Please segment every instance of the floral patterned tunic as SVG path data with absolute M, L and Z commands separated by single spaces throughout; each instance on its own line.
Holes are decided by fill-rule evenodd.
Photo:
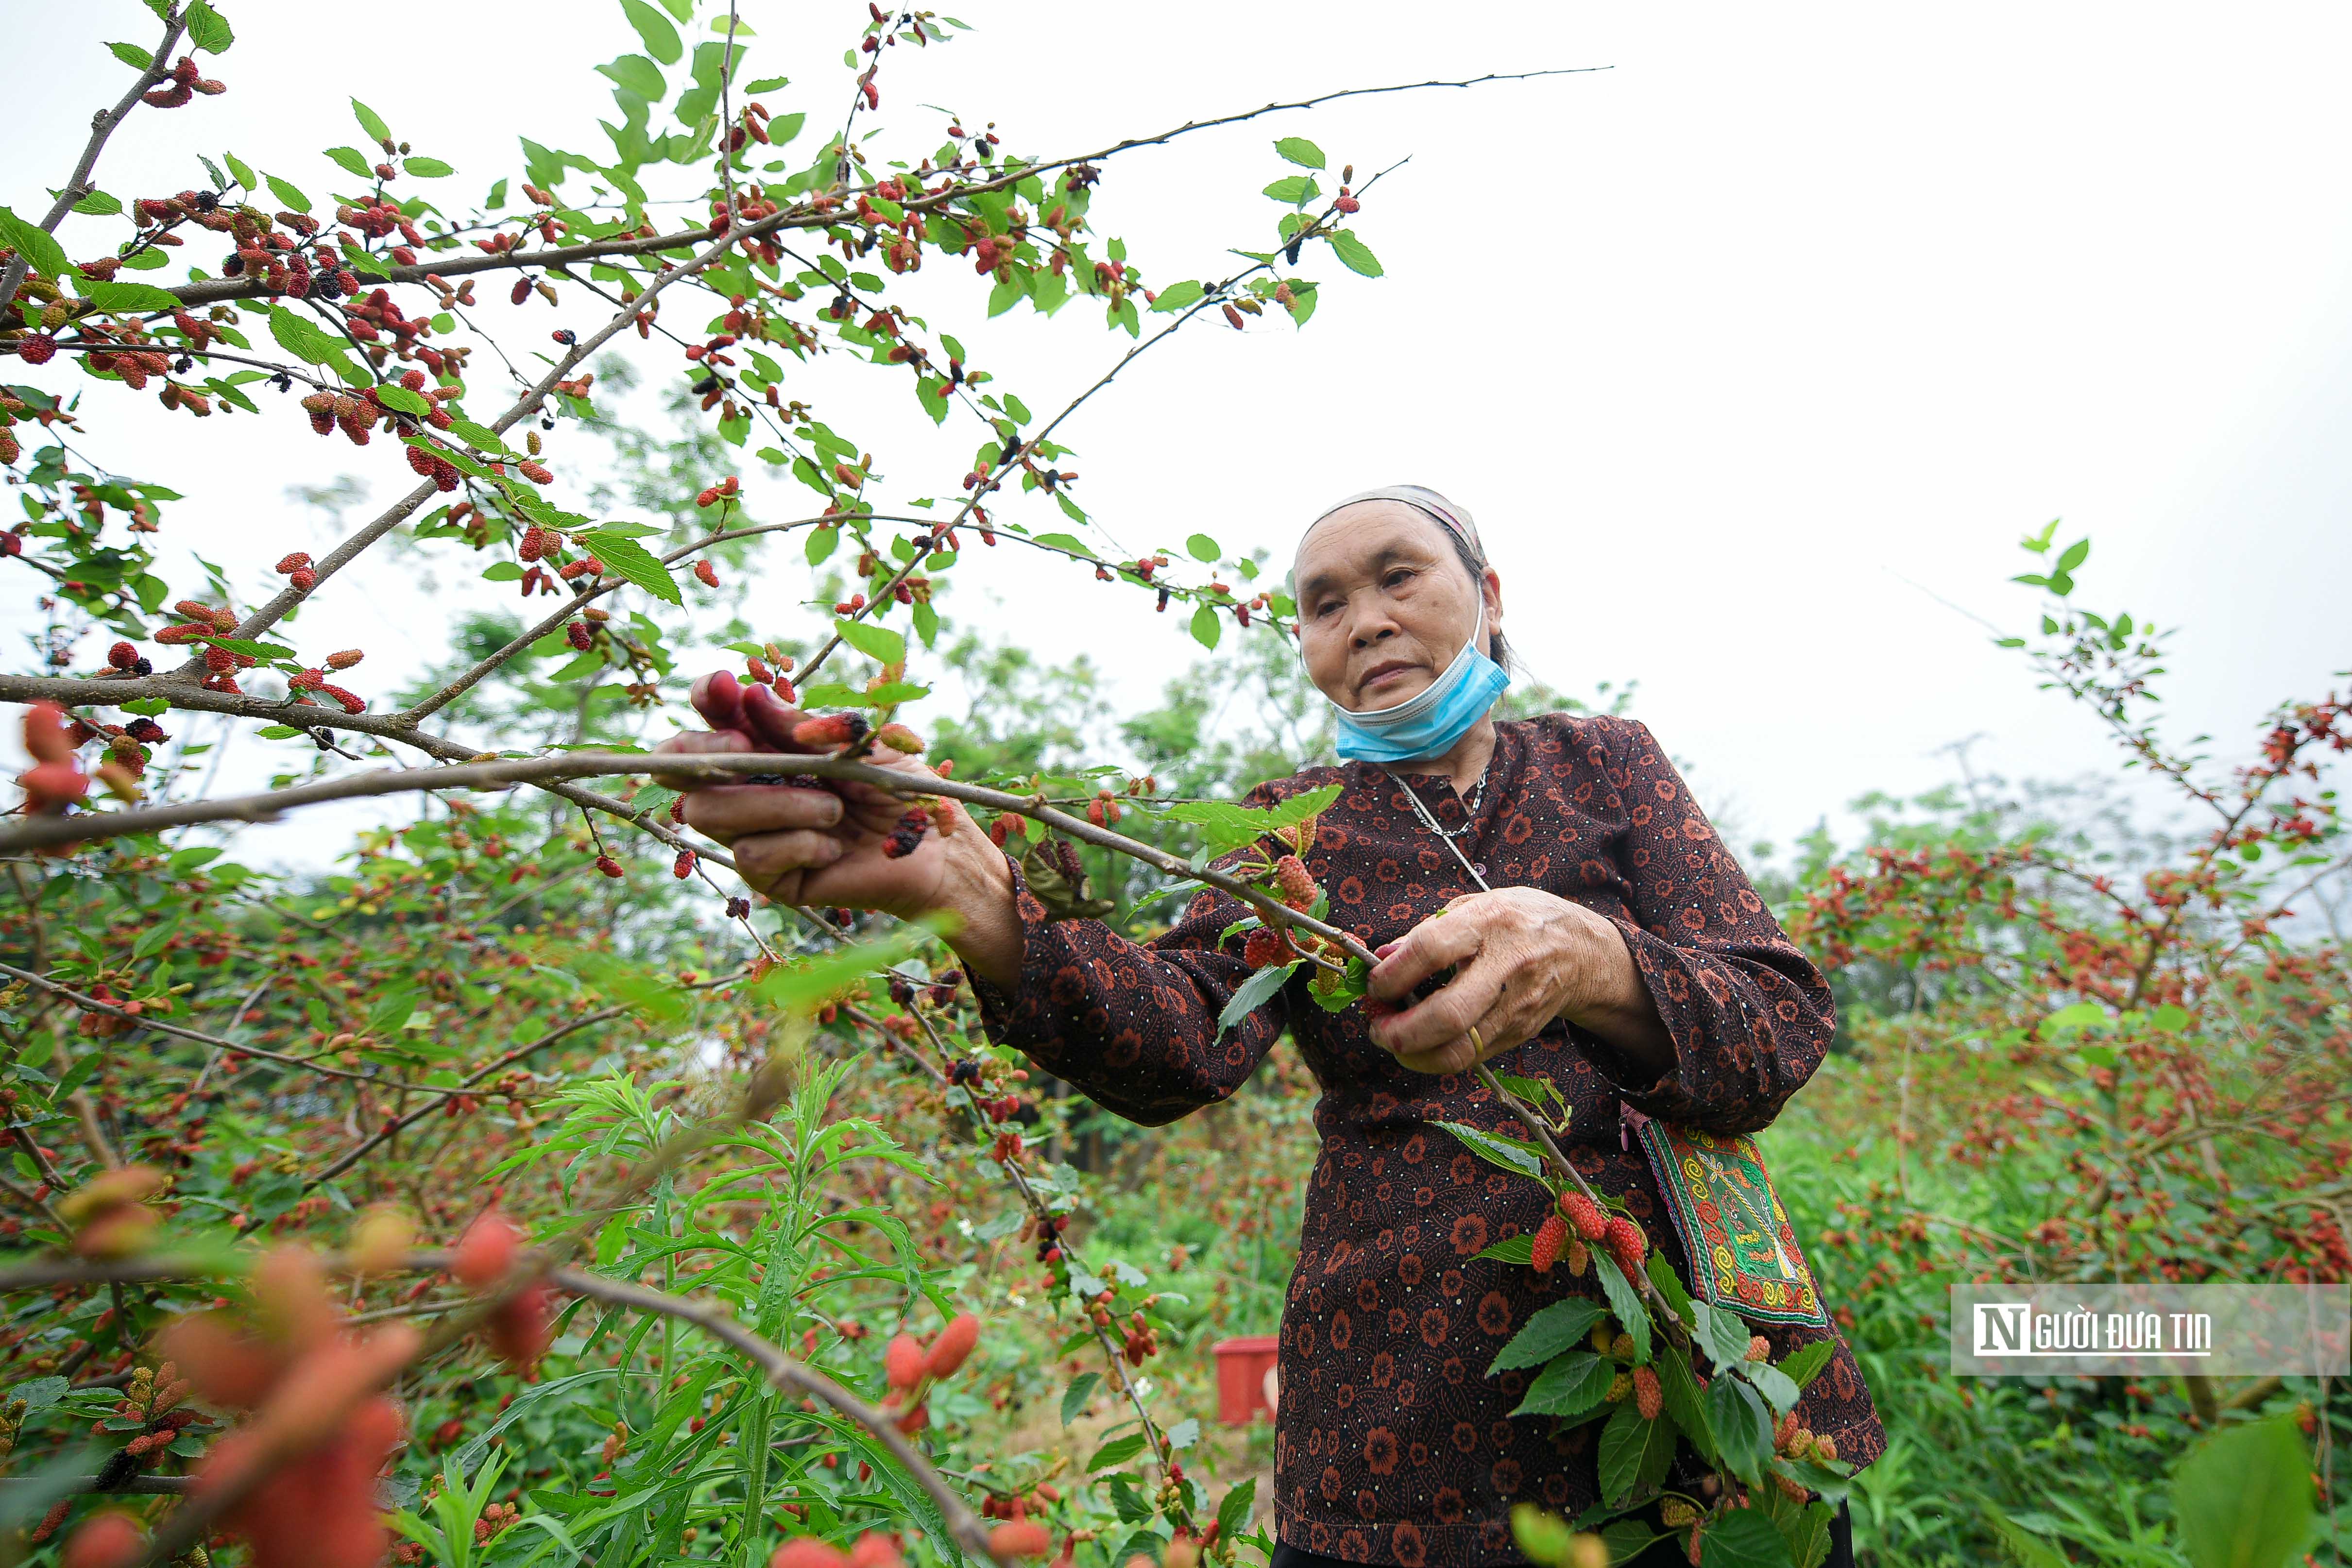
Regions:
M 1216 1018 L 1249 971 L 1223 931 L 1249 911 L 1229 894 L 1204 891 L 1156 942 L 1137 945 L 1094 921 L 1053 921 L 1015 874 L 1026 948 L 1016 988 L 979 987 L 989 1031 L 1115 1112 L 1152 1126 L 1234 1095 L 1286 1026 L 1323 1089 L 1315 1119 L 1321 1139 L 1282 1327 L 1276 1487 L 1281 1540 L 1352 1562 L 1434 1568 L 1517 1562 L 1507 1519 L 1513 1502 L 1533 1500 L 1572 1517 L 1597 1500 L 1596 1422 L 1557 1433 L 1549 1418 L 1508 1418 L 1531 1373 L 1484 1375 L 1496 1352 L 1538 1307 L 1598 1283 L 1477 1258 L 1480 1250 L 1541 1222 L 1542 1189 L 1473 1158 L 1436 1121 L 1517 1131 L 1474 1076 L 1410 1073 L 1370 1040 L 1361 1007 L 1331 1016 L 1304 994 L 1305 975 L 1222 1036 Z M 1455 841 L 1492 886 L 1535 886 L 1602 913 L 1621 929 L 1675 1046 L 1676 1068 L 1646 1084 L 1598 1037 L 1560 1022 L 1492 1064 L 1502 1072 L 1550 1079 L 1573 1109 L 1568 1155 L 1598 1191 L 1620 1196 L 1687 1282 L 1690 1268 L 1639 1142 L 1623 1137 L 1620 1107 L 1725 1133 L 1763 1129 L 1821 1063 L 1835 1025 L 1829 990 L 1768 911 L 1645 726 L 1615 717 L 1559 715 L 1500 723 L 1479 811 Z M 1263 806 L 1334 782 L 1345 787 L 1320 817 L 1307 867 L 1330 894 L 1330 920 L 1377 947 L 1475 888 L 1453 853 L 1421 822 L 1391 771 L 1355 762 L 1259 786 L 1250 804 Z M 1806 1390 L 1799 1418 L 1857 1465 L 1877 1458 L 1886 1441 L 1856 1363 L 1834 1328 L 1762 1324 L 1775 1361 L 1809 1340 L 1838 1338 L 1836 1355 Z M 1465 806 L 1443 776 L 1407 775 L 1442 826 L 1463 827 Z

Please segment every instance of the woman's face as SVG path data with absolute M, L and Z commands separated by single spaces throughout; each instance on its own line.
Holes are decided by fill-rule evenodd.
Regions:
M 1302 651 L 1310 679 L 1333 702 L 1353 713 L 1383 709 L 1409 700 L 1431 686 L 1460 652 L 1475 629 L 1483 596 L 1488 635 L 1500 628 L 1499 577 L 1490 569 L 1474 582 L 1443 525 L 1404 502 L 1381 500 L 1358 502 L 1332 513 L 1310 531 L 1300 546 L 1295 568 Z

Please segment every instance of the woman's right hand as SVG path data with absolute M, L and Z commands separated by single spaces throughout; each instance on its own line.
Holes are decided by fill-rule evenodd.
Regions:
M 777 902 L 877 910 L 905 919 L 946 912 L 958 925 L 950 942 L 977 973 L 1008 986 L 1017 981 L 1022 941 L 1007 861 L 958 803 L 944 800 L 946 822 L 926 831 L 911 853 L 892 858 L 883 848 L 911 805 L 907 798 L 862 782 L 835 781 L 820 789 L 759 784 L 691 785 L 685 794 L 684 816 L 689 826 L 730 847 L 743 881 Z M 695 705 L 716 728 L 676 736 L 656 749 L 669 755 L 792 751 L 791 727 L 803 717 L 756 686 L 737 694 L 731 677 L 697 681 Z M 937 776 L 919 760 L 883 747 L 866 761 L 928 783 Z

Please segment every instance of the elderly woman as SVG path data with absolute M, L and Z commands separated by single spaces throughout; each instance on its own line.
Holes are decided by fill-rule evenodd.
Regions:
M 1510 1417 L 1523 1375 L 1485 1376 L 1495 1352 L 1537 1308 L 1594 1282 L 1480 1258 L 1492 1241 L 1533 1230 L 1546 1212 L 1543 1190 L 1480 1163 L 1434 1124 L 1510 1125 L 1469 1068 L 1482 1059 L 1556 1086 L 1572 1110 L 1567 1153 L 1597 1191 L 1621 1198 L 1685 1281 L 1691 1264 L 1636 1128 L 1643 1118 L 1724 1135 L 1764 1128 L 1822 1061 L 1835 1022 L 1823 980 L 1783 934 L 1644 725 L 1625 719 L 1561 714 L 1501 722 L 1503 589 L 1466 512 L 1429 490 L 1401 486 L 1350 497 L 1306 531 L 1294 565 L 1300 648 L 1308 674 L 1334 707 L 1342 762 L 1258 787 L 1254 805 L 1338 783 L 1306 862 L 1330 896 L 1330 917 L 1382 954 L 1369 988 L 1382 1007 L 1328 1014 L 1304 995 L 1305 973 L 1229 1031 L 1216 1020 L 1250 970 L 1224 931 L 1249 910 L 1226 893 L 1202 892 L 1165 936 L 1140 945 L 1090 920 L 1054 921 L 982 832 L 952 831 L 897 859 L 880 852 L 903 807 L 890 799 L 754 784 L 704 787 L 688 796 L 686 820 L 731 846 L 745 877 L 780 900 L 957 916 L 952 943 L 973 977 L 990 1034 L 1120 1115 L 1154 1126 L 1233 1095 L 1286 1028 L 1318 1080 L 1320 1143 L 1283 1323 L 1276 1453 L 1277 1568 L 1314 1568 L 1318 1558 L 1435 1568 L 1517 1561 L 1507 1522 L 1513 1503 L 1533 1500 L 1573 1517 L 1597 1500 L 1596 1426 Z M 1885 1439 L 1851 1352 L 1815 1308 L 1759 1321 L 1776 1360 L 1810 1340 L 1836 1341 L 1835 1355 L 1806 1391 L 1798 1418 L 1857 1464 L 1876 1458 Z M 679 736 L 677 750 L 746 750 L 742 735 Z M 1831 1562 L 1851 1563 L 1848 1522 L 1840 1510 Z M 1679 1541 L 1652 1550 L 1679 1563 Z

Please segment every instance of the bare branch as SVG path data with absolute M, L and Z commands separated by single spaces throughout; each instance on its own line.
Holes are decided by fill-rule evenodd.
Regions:
M 397 1088 L 445 1099 L 466 1091 L 404 1084 L 374 1075 L 355 1072 L 160 1021 L 152 1016 L 127 1012 L 123 1008 L 2 962 L 0 973 L 58 995 L 86 1011 L 121 1019 L 152 1031 L 209 1046 L 223 1051 L 254 1057 L 326 1076 L 351 1079 L 379 1088 Z M 81 1122 L 85 1136 L 101 1163 L 118 1164 L 95 1127 L 93 1109 Z
M 1035 819 L 1074 838 L 1128 856 L 1171 876 L 1202 881 L 1245 900 L 1268 921 L 1322 935 L 1368 964 L 1377 960 L 1351 932 L 1295 911 L 1258 888 L 1208 867 L 1196 869 L 1184 859 L 1049 805 L 1043 795 L 1025 796 L 842 757 L 795 753 L 667 754 L 581 752 L 545 757 L 503 760 L 434 769 L 384 770 L 259 795 L 131 811 L 29 819 L 0 830 L 0 854 L 145 832 L 199 821 L 270 821 L 286 810 L 319 802 L 448 788 L 497 788 L 531 783 L 563 792 L 570 779 L 655 773 L 688 779 L 751 773 L 793 773 L 863 783 L 904 797 L 940 795 Z M 622 804 L 582 790 L 609 811 Z

